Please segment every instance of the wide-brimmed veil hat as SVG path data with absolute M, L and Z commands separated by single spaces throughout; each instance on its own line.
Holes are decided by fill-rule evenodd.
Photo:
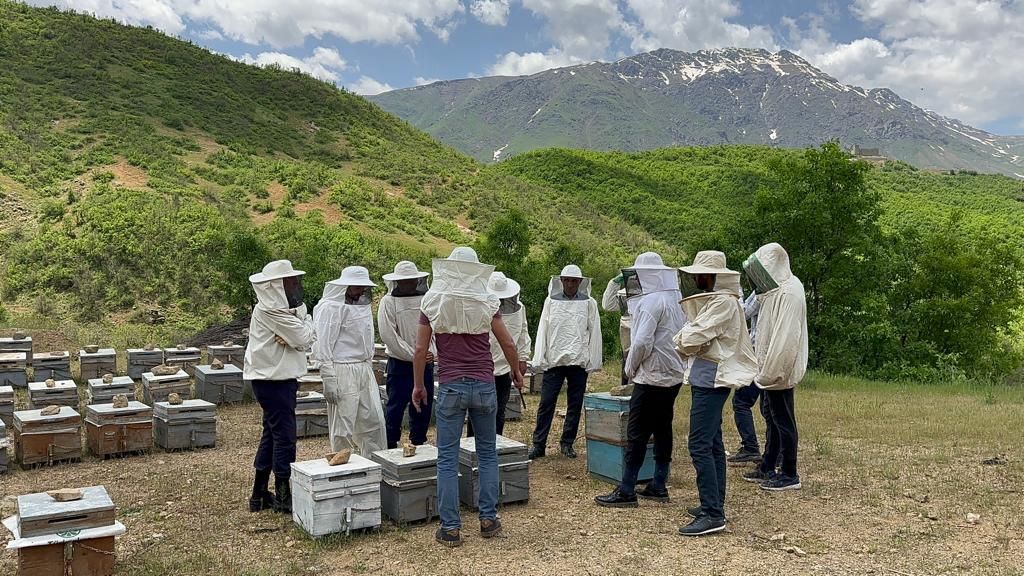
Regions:
M 396 264 L 393 273 L 389 273 L 382 276 L 383 280 L 387 282 L 391 282 L 404 280 L 417 279 L 428 277 L 431 273 L 424 271 L 419 271 L 415 263 L 408 261 L 401 261 Z
M 360 266 L 352 266 L 344 268 L 341 275 L 338 279 L 329 281 L 328 284 L 332 284 L 338 286 L 353 286 L 374 287 L 378 286 L 370 278 L 368 270 L 364 267 Z
M 564 267 L 561 272 L 558 276 L 562 278 L 572 278 L 581 279 L 581 280 L 585 278 L 579 266 L 574 264 L 569 264 Z
M 692 265 L 680 268 L 685 273 L 695 275 L 707 274 L 712 275 L 731 275 L 740 276 L 739 272 L 726 268 L 726 258 L 725 254 L 719 251 L 710 250 L 698 252 L 695 257 Z
M 507 277 L 501 272 L 493 272 L 489 279 L 487 288 L 490 293 L 502 299 L 511 298 L 517 295 L 521 292 L 521 288 L 518 282 Z
M 254 284 L 264 283 L 269 281 L 291 277 L 302 276 L 306 272 L 294 269 L 292 263 L 288 260 L 276 260 L 265 265 L 261 272 L 254 274 L 249 277 L 249 281 Z

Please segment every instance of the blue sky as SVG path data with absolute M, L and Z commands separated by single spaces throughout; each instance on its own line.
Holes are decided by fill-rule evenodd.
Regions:
M 247 62 L 296 67 L 364 95 L 436 80 L 496 74 L 528 74 L 552 67 L 617 58 L 661 47 L 688 50 L 734 46 L 792 50 L 843 82 L 871 88 L 887 86 L 914 103 L 999 134 L 1024 134 L 1024 49 L 1024 0 L 332 0 L 29 0 L 34 4 L 51 4 L 154 27 Z

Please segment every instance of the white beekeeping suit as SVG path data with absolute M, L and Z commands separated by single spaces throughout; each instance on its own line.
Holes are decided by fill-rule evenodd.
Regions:
M 768 390 L 783 390 L 795 387 L 805 375 L 808 361 L 808 333 L 806 317 L 806 298 L 803 286 L 799 279 L 792 274 L 788 255 L 782 246 L 776 243 L 770 243 L 758 249 L 756 253 L 744 263 L 744 268 L 757 289 L 759 308 L 755 349 L 758 365 L 758 372 L 754 381 L 760 388 Z
M 676 269 L 664 266 L 661 257 L 654 252 L 639 255 L 633 268 L 624 271 L 624 276 L 631 279 L 625 283 L 632 320 L 631 348 L 624 369 L 631 382 L 644 385 L 669 387 L 683 383 L 685 375 L 685 364 L 673 345 L 672 338 L 683 326 L 685 319 L 678 303 L 682 297 L 678 287 L 678 273 Z
M 421 310 L 427 318 L 434 333 L 443 334 L 483 334 L 491 332 L 491 323 L 500 306 L 499 299 L 487 291 L 487 282 L 495 266 L 478 263 L 476 252 L 469 248 L 460 247 L 455 249 L 447 259 L 435 258 L 432 262 L 434 282 L 421 302 Z
M 329 438 L 332 450 L 347 448 L 369 459 L 373 452 L 387 448 L 384 416 L 372 367 L 374 336 L 373 317 L 368 293 L 354 301 L 347 297 L 350 286 L 370 287 L 374 286 L 365 267 L 353 266 L 344 269 L 340 278 L 326 283 L 321 300 L 314 309 L 313 318 L 317 334 L 317 342 L 314 349 L 315 356 L 321 363 L 321 373 L 324 383 L 324 392 L 328 405 Z
M 520 286 L 516 281 L 509 279 L 501 272 L 493 272 L 487 285 L 490 292 L 501 299 L 501 317 L 516 347 L 519 361 L 524 362 L 529 361 L 531 349 L 531 339 L 529 335 L 525 308 L 519 300 Z M 492 333 L 490 337 L 490 346 L 492 358 L 494 362 L 494 374 L 498 376 L 509 374 L 511 369 L 500 345 Z
M 726 268 L 725 254 L 717 251 L 703 251 L 698 253 L 692 266 L 681 268 L 682 273 L 692 275 L 715 275 L 714 291 L 686 297 L 681 303 L 688 321 L 675 337 L 674 342 L 679 353 L 691 358 L 687 372 L 687 382 L 694 386 L 712 388 L 726 387 L 735 389 L 747 386 L 755 377 L 757 365 L 747 327 L 741 297 L 739 273 Z
M 570 265 L 565 267 L 560 275 L 552 277 L 549 287 L 549 294 L 545 301 L 538 328 L 532 365 L 536 370 L 545 371 L 553 367 L 580 366 L 590 373 L 602 369 L 602 338 L 598 305 L 591 296 L 591 279 L 583 277 L 578 266 Z M 575 298 L 570 299 L 565 296 L 562 284 L 561 277 L 581 278 L 579 290 Z
M 395 267 L 394 272 L 383 277 L 388 290 L 379 302 L 377 321 L 381 340 L 385 346 L 387 356 L 406 362 L 413 362 L 416 345 L 416 340 L 423 296 L 427 290 L 427 279 L 429 273 L 419 271 L 413 262 L 401 261 Z M 409 294 L 395 293 L 399 282 L 413 280 L 419 281 L 416 290 Z M 437 354 L 433 342 L 431 342 L 430 353 Z
M 279 260 L 267 264 L 261 272 L 250 277 L 258 302 L 253 311 L 249 331 L 249 339 L 244 361 L 243 375 L 246 380 L 286 380 L 298 378 L 306 373 L 306 351 L 314 344 L 315 336 L 312 322 L 307 313 L 305 304 L 301 304 L 301 289 L 290 306 L 283 279 L 304 275 L 304 271 L 294 270 L 288 260 Z M 278 344 L 276 336 L 285 341 L 286 345 Z

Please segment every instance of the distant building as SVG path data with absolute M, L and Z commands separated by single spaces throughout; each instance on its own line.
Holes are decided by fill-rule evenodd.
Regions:
M 879 165 L 883 164 L 889 159 L 882 154 L 879 148 L 869 148 L 854 144 L 850 150 L 851 154 L 857 158 L 875 165 Z

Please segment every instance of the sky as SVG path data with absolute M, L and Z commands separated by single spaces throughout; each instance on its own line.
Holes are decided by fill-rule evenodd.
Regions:
M 998 134 L 1024 134 L 1024 0 L 353 0 L 29 0 L 30 4 L 59 6 L 139 25 L 147 25 L 249 63 L 299 69 L 357 93 L 367 95 L 436 81 L 478 76 L 531 74 L 545 69 L 594 61 L 609 61 L 658 48 L 686 50 L 737 47 L 791 50 L 842 82 L 869 88 L 887 87 L 913 103 Z

